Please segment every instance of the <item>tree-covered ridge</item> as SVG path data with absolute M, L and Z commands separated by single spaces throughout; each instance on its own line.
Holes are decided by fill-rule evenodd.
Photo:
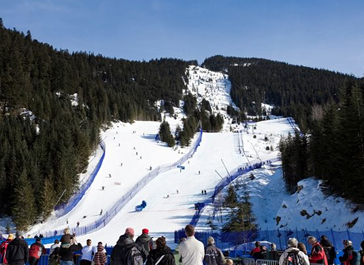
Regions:
M 293 65 L 286 63 L 256 58 L 244 58 L 216 56 L 204 60 L 203 65 L 209 69 L 217 71 L 227 71 L 232 84 L 231 96 L 237 106 L 251 115 L 262 115 L 261 103 L 266 103 L 274 105 L 273 114 L 288 116 L 292 116 L 299 124 L 302 130 L 307 131 L 311 126 L 312 106 L 317 105 L 324 106 L 331 102 L 338 102 L 338 96 L 340 88 L 344 87 L 345 83 L 349 81 L 354 81 L 359 80 L 352 76 L 325 70 Z
M 57 51 L 51 46 L 32 39 L 30 31 L 26 34 L 13 30 L 6 29 L 0 18 L 0 206 L 0 214 L 8 214 L 13 216 L 19 228 L 23 229 L 37 218 L 43 218 L 47 216 L 61 194 L 65 190 L 65 194 L 61 202 L 69 198 L 77 187 L 79 173 L 86 168 L 89 155 L 99 142 L 99 130 L 102 125 L 116 119 L 126 122 L 137 120 L 158 120 L 161 116 L 154 102 L 162 99 L 170 105 L 177 105 L 182 96 L 182 91 L 185 87 L 185 70 L 189 64 L 194 63 L 175 59 L 163 59 L 146 62 L 138 62 L 108 58 L 99 55 L 89 54 L 83 52 L 71 53 L 65 50 Z M 77 104 L 72 105 L 70 95 L 77 93 Z M 19 115 L 24 109 L 32 110 L 34 117 L 25 114 Z M 24 221 L 25 211 L 29 211 L 27 217 Z M 26 200 L 20 196 L 28 196 Z
M 364 204 L 364 197 L 362 191 L 364 180 L 363 172 L 364 168 L 364 92 L 364 83 L 349 82 L 340 92 L 340 103 L 328 105 L 322 112 L 323 115 L 319 116 L 313 122 L 312 130 L 310 135 L 304 136 L 297 134 L 293 137 L 282 140 L 280 147 L 282 153 L 283 173 L 287 184 L 287 188 L 291 191 L 295 191 L 297 181 L 307 177 L 314 176 L 320 179 L 324 180 L 325 186 L 328 192 L 337 194 L 354 202 Z

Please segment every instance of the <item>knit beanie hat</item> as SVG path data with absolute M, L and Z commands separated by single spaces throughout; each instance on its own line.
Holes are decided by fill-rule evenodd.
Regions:
M 13 234 L 9 234 L 7 239 L 12 240 L 14 239 L 14 235 Z
M 142 229 L 142 231 L 143 234 L 148 234 L 149 232 L 150 231 L 146 228 Z
M 125 234 L 127 235 L 134 236 L 134 229 L 129 227 L 125 230 Z

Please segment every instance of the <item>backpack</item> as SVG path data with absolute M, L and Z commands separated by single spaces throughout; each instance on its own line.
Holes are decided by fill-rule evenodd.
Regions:
M 287 258 L 286 256 L 284 265 L 303 265 L 304 263 L 303 258 L 298 255 L 299 251 L 291 250 L 293 251 L 291 251 L 287 253 Z
M 137 247 L 138 246 L 134 245 L 126 251 L 125 256 L 126 263 L 124 264 L 131 265 L 143 265 L 144 262 L 143 259 L 141 252 Z
M 354 251 L 353 250 L 351 256 L 350 254 L 347 261 L 344 261 L 344 264 L 347 265 L 356 265 L 357 257 L 357 253 Z

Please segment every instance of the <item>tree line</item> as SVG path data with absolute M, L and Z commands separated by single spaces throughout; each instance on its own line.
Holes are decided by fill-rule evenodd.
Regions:
M 324 181 L 322 186 L 327 194 L 335 194 L 348 199 L 355 203 L 364 204 L 364 196 L 361 189 L 364 184 L 363 172 L 364 168 L 364 95 L 364 82 L 349 82 L 340 90 L 339 97 L 339 103 L 331 103 L 321 110 L 317 110 L 317 105 L 313 111 L 322 115 L 316 115 L 312 122 L 312 127 L 310 134 L 304 135 L 297 133 L 281 140 L 280 149 L 282 153 L 283 173 L 289 191 L 294 192 L 296 188 L 297 181 L 309 177 L 313 176 Z
M 217 71 L 226 71 L 232 84 L 231 92 L 231 96 L 236 105 L 244 112 L 250 115 L 255 115 L 260 116 L 265 114 L 261 107 L 261 103 L 266 103 L 274 106 L 272 114 L 286 117 L 290 116 L 294 118 L 302 130 L 308 132 L 312 126 L 311 120 L 312 112 L 312 106 L 316 105 L 323 106 L 331 102 L 339 102 L 339 89 L 344 86 L 346 82 L 359 80 L 353 76 L 347 75 L 336 72 L 325 70 L 293 65 L 286 63 L 256 58 L 244 58 L 234 57 L 214 56 L 204 60 L 203 64 L 206 68 Z

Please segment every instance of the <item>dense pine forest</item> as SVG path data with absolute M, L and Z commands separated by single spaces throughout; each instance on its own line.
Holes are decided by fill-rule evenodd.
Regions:
M 280 148 L 282 153 L 283 171 L 288 191 L 295 192 L 297 181 L 309 177 L 314 176 L 323 180 L 323 187 L 328 194 L 336 194 L 350 200 L 355 203 L 364 204 L 364 197 L 362 192 L 362 188 L 364 184 L 364 177 L 363 173 L 364 167 L 364 88 L 364 82 L 350 82 L 340 91 L 339 104 L 333 103 L 328 105 L 322 110 L 316 111 L 320 115 L 315 115 L 316 119 L 313 120 L 311 134 L 307 135 L 301 135 L 297 133 L 281 141 Z
M 311 121 L 313 105 L 324 106 L 331 102 L 338 102 L 339 98 L 339 90 L 344 86 L 346 82 L 358 80 L 355 77 L 325 70 L 316 69 L 263 59 L 215 56 L 206 59 L 203 64 L 206 68 L 216 71 L 223 71 L 227 72 L 232 83 L 231 96 L 236 105 L 242 110 L 250 115 L 256 115 L 260 116 L 265 114 L 261 108 L 261 103 L 265 103 L 275 106 L 271 113 L 273 114 L 293 117 L 303 131 L 309 131 L 312 125 Z

